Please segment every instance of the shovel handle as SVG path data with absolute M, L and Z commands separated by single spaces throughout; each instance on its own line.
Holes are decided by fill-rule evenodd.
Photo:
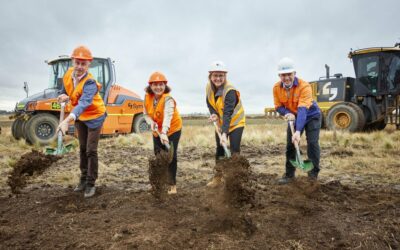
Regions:
M 303 162 L 300 154 L 300 151 L 298 142 L 297 141 L 293 143 L 295 147 L 297 156 L 299 160 L 302 163 Z M 289 125 L 292 133 L 292 137 L 293 136 L 295 132 L 294 130 L 294 126 L 293 121 L 289 121 Z
M 214 121 L 213 123 L 215 127 L 216 132 L 220 140 L 221 140 L 222 135 L 221 134 L 219 130 L 219 128 L 218 124 Z M 231 156 L 231 154 L 225 142 L 223 145 L 222 143 L 222 146 L 224 149 L 226 156 L 229 157 Z
M 155 124 L 154 129 L 154 130 L 160 138 L 161 143 L 168 149 L 166 150 L 170 150 L 170 146 L 171 147 L 168 143 L 164 143 L 161 139 L 161 135 L 159 131 L 158 132 L 158 128 L 157 124 Z
M 61 102 L 63 103 L 60 103 L 61 108 L 60 109 L 60 121 L 61 123 L 64 119 L 65 111 L 65 107 L 66 103 L 65 102 Z
M 292 133 L 292 137 L 293 136 L 295 132 L 294 127 L 293 121 L 289 121 L 289 125 Z M 296 143 L 292 143 L 295 145 L 296 149 L 297 150 L 299 146 L 297 142 L 294 142 Z
M 60 130 L 59 129 L 57 136 L 57 154 L 60 154 L 62 152 L 63 144 L 63 132 Z M 61 106 L 60 111 L 60 123 L 64 120 L 65 110 L 65 108 L 66 102 L 61 102 L 60 105 Z

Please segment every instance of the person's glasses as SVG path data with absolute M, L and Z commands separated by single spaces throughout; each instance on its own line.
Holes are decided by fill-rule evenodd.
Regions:
M 212 77 L 215 78 L 225 78 L 225 74 L 213 74 Z

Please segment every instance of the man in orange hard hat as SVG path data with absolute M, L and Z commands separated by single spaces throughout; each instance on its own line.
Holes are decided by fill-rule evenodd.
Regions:
M 95 193 L 95 184 L 98 174 L 98 160 L 97 151 L 100 134 L 103 123 L 107 115 L 104 103 L 99 93 L 101 86 L 88 71 L 93 58 L 89 49 L 84 46 L 76 47 L 71 55 L 73 67 L 68 69 L 63 78 L 63 87 L 61 95 L 58 98 L 58 102 L 65 102 L 69 100 L 72 106 L 72 110 L 65 120 L 59 124 L 58 129 L 65 133 L 68 129 L 68 125 L 71 121 L 75 121 L 75 125 L 78 135 L 80 150 L 80 165 L 81 175 L 79 184 L 75 187 L 74 191 L 79 192 L 84 191 L 84 198 L 92 197 Z

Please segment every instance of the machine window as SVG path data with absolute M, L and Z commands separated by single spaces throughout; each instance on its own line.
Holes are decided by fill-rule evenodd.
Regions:
M 364 57 L 359 59 L 357 69 L 359 81 L 374 93 L 376 93 L 378 84 L 379 68 L 379 57 L 377 56 L 367 56 L 369 57 Z
M 390 91 L 396 88 L 396 85 L 400 85 L 400 58 L 397 56 L 392 56 L 390 62 L 388 65 L 388 71 L 387 80 Z

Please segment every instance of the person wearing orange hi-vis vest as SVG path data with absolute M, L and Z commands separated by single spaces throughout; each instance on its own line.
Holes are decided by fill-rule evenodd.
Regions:
M 241 140 L 245 124 L 245 115 L 239 91 L 228 81 L 226 76 L 228 71 L 224 63 L 220 61 L 216 61 L 210 66 L 209 73 L 209 81 L 206 88 L 206 101 L 210 114 L 209 121 L 217 124 L 219 132 L 216 132 L 216 163 L 215 174 L 211 181 L 206 185 L 209 187 L 215 187 L 221 184 L 223 180 L 221 169 L 218 168 L 219 161 L 225 154 L 224 147 L 227 147 L 229 137 L 229 145 L 231 153 L 240 153 L 240 148 Z
M 107 115 L 104 103 L 99 93 L 101 86 L 88 71 L 90 64 L 93 59 L 92 55 L 89 49 L 83 46 L 79 46 L 73 52 L 71 57 L 73 66 L 67 70 L 63 78 L 63 88 L 61 94 L 58 98 L 58 102 L 62 103 L 69 100 L 72 110 L 69 115 L 64 121 L 60 123 L 57 130 L 61 130 L 64 135 L 68 128 L 69 122 L 74 121 L 78 136 L 80 148 L 80 166 L 81 174 L 80 181 L 74 190 L 76 192 L 84 191 L 84 198 L 92 197 L 95 193 L 95 184 L 98 174 L 98 157 L 97 153 L 98 143 L 102 126 Z
M 278 74 L 281 80 L 274 84 L 273 91 L 275 110 L 288 121 L 285 172 L 282 178 L 278 180 L 278 184 L 287 184 L 293 181 L 295 177 L 295 171 L 296 169 L 290 161 L 296 159 L 296 145 L 300 143 L 301 134 L 305 131 L 307 143 L 307 154 L 309 159 L 313 165 L 313 169 L 307 173 L 310 180 L 317 180 L 318 174 L 320 170 L 319 166 L 320 158 L 319 136 L 320 132 L 322 115 L 320 109 L 312 96 L 312 89 L 309 83 L 297 77 L 293 61 L 289 58 L 282 58 L 278 64 Z
M 150 126 L 153 133 L 153 137 L 154 153 L 157 154 L 162 150 L 167 150 L 171 141 L 173 149 L 173 158 L 169 166 L 169 171 L 171 179 L 168 194 L 176 194 L 177 192 L 176 184 L 177 162 L 177 156 L 178 146 L 181 134 L 182 124 L 182 120 L 177 108 L 175 101 L 170 94 L 171 88 L 167 85 L 168 81 L 164 74 L 159 72 L 152 73 L 148 82 L 149 85 L 145 88 L 146 93 L 144 101 L 144 116 L 146 121 Z

